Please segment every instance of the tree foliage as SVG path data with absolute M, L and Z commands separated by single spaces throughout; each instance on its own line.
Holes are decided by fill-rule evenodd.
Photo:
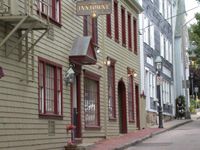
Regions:
M 194 51 L 197 57 L 197 63 L 200 64 L 200 13 L 197 13 L 195 16 L 195 17 L 197 21 L 197 22 L 196 24 L 192 24 L 190 28 L 188 29 L 189 33 L 189 38 L 191 44 L 192 42 L 192 45 L 195 45 L 196 49 L 195 47 Z

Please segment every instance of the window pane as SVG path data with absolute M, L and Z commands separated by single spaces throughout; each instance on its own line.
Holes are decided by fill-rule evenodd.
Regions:
M 57 106 L 58 114 L 61 115 L 61 106 L 62 108 L 61 99 L 61 84 L 62 80 L 60 79 L 61 77 L 61 69 L 59 68 L 57 68 Z
M 113 67 L 112 65 L 108 67 L 108 108 L 109 118 L 115 118 L 115 92 L 114 77 L 114 65 Z
M 88 127 L 89 124 L 89 126 L 93 125 L 97 126 L 98 124 L 98 115 L 97 111 L 98 113 L 97 100 L 97 87 L 98 83 L 95 81 L 85 78 L 85 93 L 84 91 L 85 95 L 85 122 Z
M 54 113 L 54 94 L 55 96 L 54 91 L 54 67 L 50 66 L 51 65 L 46 65 L 46 88 L 45 86 L 46 90 L 46 112 L 49 112 Z
M 40 113 L 44 113 L 44 92 L 43 77 L 43 73 L 44 69 L 43 65 L 44 65 L 41 61 L 39 64 L 39 82 L 38 80 L 39 84 L 39 95 L 40 109 L 39 107 L 40 110 L 39 111 Z
M 132 75 L 128 77 L 128 106 L 129 116 L 129 120 L 132 121 L 134 120 L 134 111 L 133 106 L 134 108 L 133 95 L 133 79 Z

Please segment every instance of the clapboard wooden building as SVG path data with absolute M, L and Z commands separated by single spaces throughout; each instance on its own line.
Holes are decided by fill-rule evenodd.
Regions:
M 138 25 L 138 14 L 143 10 L 137 1 L 117 0 L 111 1 L 112 7 L 112 13 L 107 15 L 100 15 L 80 16 L 76 15 L 76 5 L 77 1 L 71 0 L 0 0 L 0 149 L 13 150 L 34 149 L 64 149 L 67 140 L 73 139 L 76 142 L 83 143 L 92 142 L 104 138 L 130 132 L 144 127 L 143 116 L 143 103 L 140 96 L 140 59 Z M 70 124 L 76 126 L 72 135 L 66 133 L 66 127 L 71 128 Z

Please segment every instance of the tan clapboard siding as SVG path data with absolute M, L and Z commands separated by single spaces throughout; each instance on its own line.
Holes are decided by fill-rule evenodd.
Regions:
M 83 35 L 83 17 L 75 15 L 75 2 L 71 1 L 62 1 L 62 26 L 60 27 L 53 24 L 54 34 L 54 40 L 50 40 L 45 35 L 34 48 L 34 81 L 26 83 L 26 60 L 24 57 L 19 63 L 18 58 L 18 51 L 17 47 L 7 59 L 5 56 L 5 52 L 4 47 L 0 48 L 0 66 L 4 68 L 5 76 L 0 81 L 0 149 L 15 150 L 39 149 L 58 150 L 63 149 L 66 141 L 70 135 L 66 135 L 65 126 L 66 124 L 70 124 L 70 99 L 70 86 L 66 86 L 63 80 L 63 108 L 64 116 L 63 120 L 49 119 L 41 119 L 38 115 L 38 57 L 44 58 L 61 65 L 63 70 L 62 75 L 68 68 L 69 64 L 69 60 L 68 56 L 75 38 Z M 118 119 L 118 102 L 117 97 L 118 93 L 117 89 L 119 79 L 122 77 L 127 89 L 127 67 L 131 67 L 137 71 L 138 77 L 134 80 L 139 84 L 139 55 L 136 55 L 128 50 L 128 49 L 121 46 L 121 5 L 124 5 L 129 12 L 133 13 L 133 16 L 137 17 L 134 11 L 127 7 L 125 2 L 119 1 L 118 5 L 119 7 L 119 44 L 114 41 L 114 27 L 113 12 L 112 15 L 112 40 L 106 36 L 106 24 L 102 24 L 102 20 L 105 20 L 105 16 L 98 16 L 98 40 L 101 53 L 97 55 L 97 64 L 89 66 L 87 65 L 81 67 L 95 73 L 101 76 L 100 81 L 100 129 L 98 130 L 86 130 L 84 122 L 84 77 L 82 71 L 81 82 L 81 108 L 82 132 L 83 138 L 100 138 L 105 136 L 105 116 L 107 112 L 108 95 L 107 86 L 107 70 L 103 63 L 108 56 L 116 60 L 115 73 L 115 81 L 116 105 L 117 110 L 116 115 Z M 112 121 L 107 120 L 107 136 L 114 136 L 119 134 L 119 125 L 118 120 Z M 55 136 L 49 136 L 48 134 L 48 120 L 55 120 Z M 9 41 L 8 48 L 16 42 L 17 35 L 14 35 Z M 135 123 L 128 123 L 128 131 L 135 130 Z M 34 41 L 43 33 L 41 31 L 34 31 Z M 4 36 L 4 28 L 0 25 L 0 41 Z M 23 0 L 20 0 L 20 8 L 23 9 Z M 31 70 L 31 61 L 29 58 L 29 67 Z M 34 12 L 36 18 L 38 17 L 37 12 Z M 31 40 L 31 35 L 29 35 L 29 43 Z M 105 38 L 105 43 L 103 43 L 103 38 Z M 127 102 L 127 111 L 128 109 L 128 100 Z M 101 31 L 105 28 L 105 32 Z M 106 73 L 103 72 L 105 68 Z
M 105 45 L 106 51 L 106 55 L 116 60 L 115 69 L 115 83 L 116 103 L 116 115 L 118 119 L 118 102 L 117 97 L 118 93 L 117 89 L 118 87 L 118 83 L 121 78 L 123 78 L 124 84 L 125 82 L 127 92 L 126 93 L 128 92 L 127 87 L 127 67 L 131 67 L 131 68 L 135 69 L 138 75 L 136 79 L 134 81 L 138 83 L 139 83 L 139 70 L 140 66 L 139 62 L 139 55 L 135 55 L 134 52 L 131 52 L 127 49 L 129 48 L 124 48 L 121 43 L 121 6 L 125 6 L 126 26 L 127 26 L 127 11 L 131 12 L 132 14 L 132 18 L 137 16 L 133 10 L 130 10 L 130 8 L 126 6 L 126 4 L 120 1 L 118 2 L 119 28 L 119 43 L 116 43 L 114 40 L 114 16 L 112 12 L 111 16 L 112 20 L 111 22 L 112 26 L 112 37 L 111 39 L 106 36 L 105 41 L 106 41 Z M 119 131 L 119 122 L 117 121 L 108 121 L 108 126 L 107 128 L 108 136 L 113 136 L 118 135 Z M 128 95 L 126 99 L 127 101 L 127 119 L 128 131 L 135 130 L 135 123 L 129 123 L 128 120 Z M 126 44 L 128 47 L 128 36 L 127 32 L 128 28 L 126 27 Z M 132 42 L 132 47 L 133 45 L 133 41 Z M 131 23 L 132 25 L 132 20 Z M 133 40 L 133 36 L 132 39 Z
M 71 48 L 74 38 L 82 35 L 82 19 L 79 17 L 73 17 L 75 12 L 75 3 L 70 2 L 70 8 L 68 2 L 62 2 L 62 9 L 63 7 L 62 14 L 63 18 L 62 19 L 63 26 L 61 28 L 54 25 L 54 41 L 50 40 L 45 36 L 35 47 L 34 58 L 35 62 L 34 71 L 34 82 L 26 83 L 25 79 L 24 81 L 20 80 L 26 78 L 26 70 L 25 59 L 24 57 L 20 63 L 18 60 L 18 51 L 16 48 L 13 52 L 7 59 L 5 56 L 5 51 L 3 46 L 0 50 L 0 66 L 4 68 L 5 76 L 0 81 L 0 121 L 0 149 L 14 150 L 21 149 L 19 150 L 28 149 L 63 149 L 68 136 L 70 135 L 66 135 L 65 125 L 70 123 L 70 102 L 69 87 L 66 88 L 64 81 L 63 84 L 63 102 L 64 120 L 46 119 L 39 119 L 38 114 L 38 85 L 37 81 L 38 77 L 38 56 L 48 59 L 52 61 L 61 65 L 63 70 L 63 76 L 65 71 L 68 67 L 68 54 Z M 55 136 L 48 136 L 48 120 L 55 120 Z M 17 34 L 9 40 L 8 46 L 13 45 L 17 37 Z M 4 28 L 0 26 L 0 41 L 4 36 Z M 43 32 L 38 31 L 34 31 L 34 40 Z M 30 61 L 29 59 L 29 67 L 31 67 Z M 29 36 L 29 40 L 31 40 L 30 35 Z M 20 6 L 23 7 L 23 4 Z

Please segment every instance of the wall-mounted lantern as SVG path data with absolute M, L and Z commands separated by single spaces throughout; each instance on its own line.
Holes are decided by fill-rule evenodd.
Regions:
M 67 86 L 69 83 L 73 83 L 75 77 L 75 73 L 73 69 L 73 65 L 70 65 L 67 71 L 66 71 L 64 76 L 64 80 Z

